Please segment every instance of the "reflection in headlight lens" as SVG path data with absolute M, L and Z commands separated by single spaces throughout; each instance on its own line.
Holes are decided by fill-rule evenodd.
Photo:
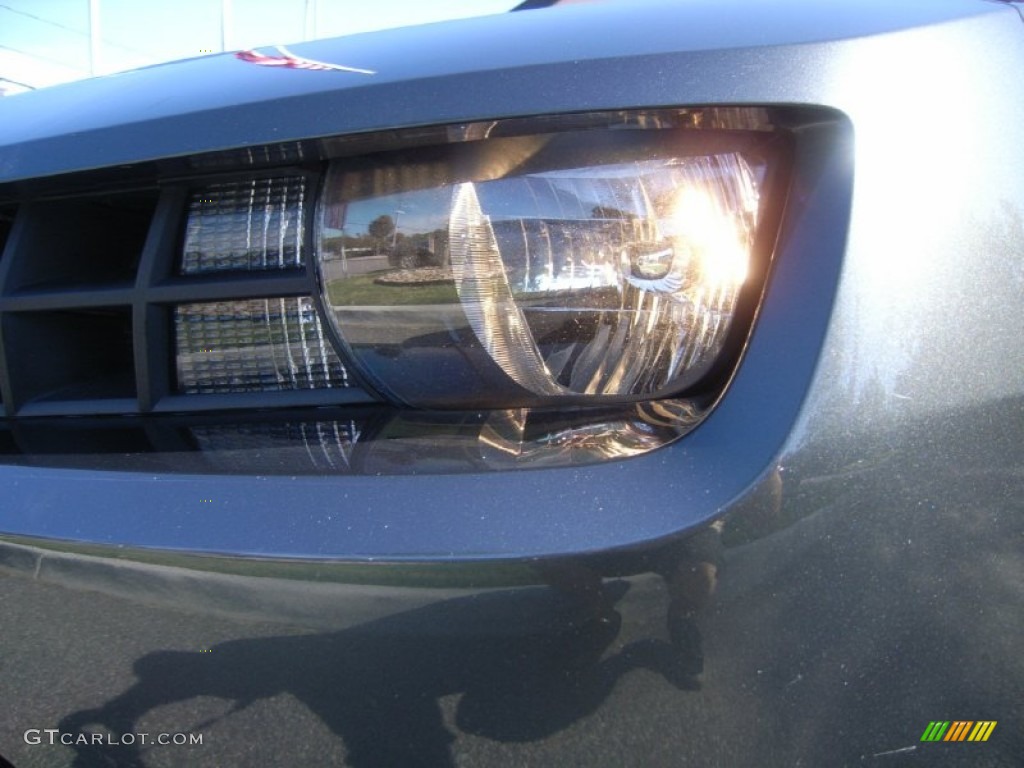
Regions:
M 319 265 L 332 320 L 351 353 L 384 390 L 414 405 L 496 406 L 595 396 L 626 398 L 676 391 L 699 378 L 720 354 L 751 266 L 766 163 L 741 151 L 679 152 L 662 136 L 647 139 L 640 130 L 626 140 L 610 141 L 608 151 L 573 152 L 571 134 L 484 141 L 422 157 L 399 155 L 332 167 L 321 209 Z

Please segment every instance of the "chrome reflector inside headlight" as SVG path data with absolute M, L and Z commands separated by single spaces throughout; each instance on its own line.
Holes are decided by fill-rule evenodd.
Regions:
M 712 131 L 661 125 L 653 129 L 633 125 L 630 130 L 580 130 L 498 138 L 335 161 L 328 174 L 321 209 L 318 258 L 322 285 L 335 327 L 364 372 L 386 392 L 416 406 L 489 406 L 589 400 L 593 397 L 635 399 L 678 393 L 701 379 L 721 355 L 752 273 L 760 284 L 765 260 L 759 233 L 766 182 L 773 170 L 772 132 Z

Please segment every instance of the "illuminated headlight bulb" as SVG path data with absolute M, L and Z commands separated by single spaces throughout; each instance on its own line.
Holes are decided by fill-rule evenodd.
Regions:
M 678 227 L 675 239 L 678 248 L 687 251 L 693 261 L 695 279 L 708 288 L 737 289 L 742 285 L 748 275 L 750 255 L 750 233 L 741 231 L 737 213 L 723 209 L 705 189 L 683 189 L 679 195 L 672 218 Z

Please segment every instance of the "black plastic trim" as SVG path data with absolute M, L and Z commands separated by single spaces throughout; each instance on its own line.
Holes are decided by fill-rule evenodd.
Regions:
M 171 394 L 157 401 L 151 410 L 155 413 L 188 413 L 214 410 L 275 408 L 298 407 L 310 407 L 365 404 L 379 404 L 377 400 L 367 393 L 355 388 L 338 388 L 334 389 L 311 389 L 287 391 L 234 393 L 200 394 L 187 395 Z
M 175 305 L 269 297 L 317 297 L 312 238 L 320 167 L 288 168 L 233 171 L 142 186 L 126 176 L 120 186 L 73 195 L 43 197 L 0 208 L 0 233 L 3 237 L 0 265 L 0 417 L 67 416 L 303 407 L 375 402 L 376 398 L 356 388 L 215 395 L 178 395 L 174 389 L 173 313 Z M 307 178 L 310 199 L 305 208 L 305 266 L 270 272 L 229 271 L 179 276 L 178 267 L 191 194 L 202 186 L 253 178 L 271 178 L 286 173 Z M 125 346 L 90 336 L 89 328 L 107 328 L 113 321 Z M 124 234 L 117 227 L 123 214 L 132 224 Z M 56 365 L 46 357 L 57 355 L 69 365 Z M 107 267 L 92 274 L 95 258 Z

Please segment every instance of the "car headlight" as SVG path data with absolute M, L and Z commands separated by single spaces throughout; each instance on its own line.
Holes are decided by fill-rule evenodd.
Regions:
M 253 471 L 279 471 L 282 442 L 293 441 L 323 466 L 370 472 L 447 471 L 572 464 L 635 455 L 668 443 L 698 424 L 726 387 L 749 336 L 781 220 L 796 128 L 806 116 L 785 107 L 713 107 L 615 111 L 403 128 L 199 155 L 159 168 L 139 167 L 135 182 L 61 181 L 36 200 L 0 209 L 4 293 L 0 315 L 0 415 L 23 423 L 25 417 L 103 415 L 202 414 L 293 409 L 262 432 L 240 420 L 237 440 L 218 423 L 201 441 L 202 418 L 152 440 L 153 448 L 239 446 L 270 458 Z M 65 451 L 65 438 L 32 439 L 32 450 Z M 95 445 L 137 445 L 139 431 L 113 443 L 98 433 Z
M 769 130 L 695 129 L 678 115 L 657 120 L 638 119 L 580 129 L 578 122 L 517 123 L 514 135 L 504 137 L 499 123 L 450 143 L 412 150 L 402 149 L 336 159 L 329 167 L 320 204 L 317 259 L 325 306 L 350 359 L 387 396 L 418 407 L 501 407 L 647 399 L 679 394 L 697 385 L 715 366 L 742 317 L 751 313 L 743 298 L 758 294 L 769 249 L 764 237 L 765 193 L 780 165 L 779 134 Z

